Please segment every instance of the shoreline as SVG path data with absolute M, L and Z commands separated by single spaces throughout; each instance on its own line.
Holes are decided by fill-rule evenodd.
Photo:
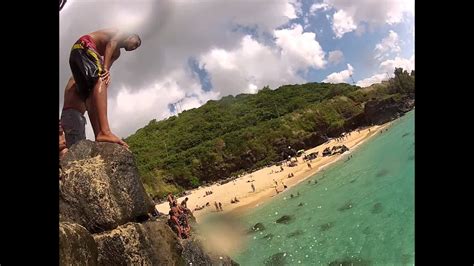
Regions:
M 332 139 L 327 142 L 304 151 L 308 154 L 319 151 L 318 157 L 311 162 L 311 168 L 307 167 L 307 162 L 303 161 L 302 157 L 297 157 L 297 166 L 293 167 L 283 166 L 283 171 L 280 171 L 280 167 L 275 165 L 269 166 L 247 174 L 227 183 L 221 185 L 217 183 L 212 185 L 191 190 L 189 195 L 177 198 L 178 204 L 186 197 L 188 197 L 188 207 L 192 212 L 198 222 L 206 215 L 212 213 L 217 213 L 214 206 L 214 202 L 222 202 L 223 210 L 218 213 L 225 213 L 239 216 L 244 214 L 252 208 L 268 201 L 274 196 L 284 192 L 300 183 L 346 156 L 352 153 L 352 151 L 390 125 L 393 121 L 384 124 L 369 127 L 359 130 L 355 130 L 348 133 L 344 139 L 340 141 Z M 350 150 L 340 154 L 324 157 L 322 157 L 322 151 L 327 147 L 331 147 L 337 145 L 346 145 Z M 169 210 L 169 205 L 167 201 L 154 206 L 161 213 L 167 214 Z M 208 201 L 210 206 L 200 210 L 194 211 L 196 205 L 201 206 L 206 204 Z M 239 199 L 238 203 L 231 204 L 229 201 L 235 197 Z M 275 181 L 278 182 L 277 188 L 280 193 L 277 194 L 275 188 Z M 251 184 L 254 184 L 256 190 L 252 193 Z M 212 195 L 205 195 L 205 191 L 212 191 Z M 289 173 L 292 173 L 294 177 L 288 178 Z M 285 184 L 288 188 L 283 188 Z
M 374 133 L 367 136 L 354 144 L 354 146 L 350 147 L 350 150 L 341 154 L 335 155 L 336 158 L 320 166 L 319 166 L 317 170 L 309 173 L 291 185 L 289 185 L 287 189 L 279 193 L 283 193 L 287 190 L 296 186 L 306 180 L 310 177 L 324 170 L 328 167 L 341 160 L 344 156 L 350 155 L 353 151 L 372 137 L 376 135 L 375 133 L 380 131 L 377 130 L 382 130 L 389 126 L 390 126 L 391 122 L 388 122 L 375 128 Z M 248 204 L 240 206 L 227 212 L 236 216 L 243 215 L 250 211 L 252 207 L 258 207 L 262 204 L 269 202 L 274 195 L 270 196 L 270 198 L 265 198 L 265 195 L 262 195 L 261 202 L 254 205 L 259 199 L 255 199 L 253 202 L 249 202 Z M 317 148 L 324 145 L 323 143 L 322 145 L 312 148 L 313 149 Z M 374 127 L 370 127 L 371 129 Z

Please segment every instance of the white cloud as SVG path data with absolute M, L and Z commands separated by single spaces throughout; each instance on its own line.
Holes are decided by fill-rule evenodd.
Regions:
M 342 51 L 338 50 L 333 50 L 335 51 L 330 51 L 328 57 L 328 61 L 331 65 L 332 64 L 336 65 L 340 63 L 344 60 L 344 56 Z
M 310 7 L 309 12 L 311 16 L 314 16 L 318 10 L 322 10 L 324 11 L 328 9 L 329 8 L 328 4 L 324 3 L 315 3 Z
M 398 56 L 393 59 L 387 60 L 381 63 L 380 65 L 380 69 L 384 71 L 384 72 L 393 73 L 395 68 L 397 67 L 399 68 L 400 67 L 409 72 L 414 69 L 414 55 L 412 55 L 409 59 L 403 58 L 398 57 Z
M 397 57 L 393 58 L 395 59 L 390 59 L 383 62 L 379 65 L 379 73 L 375 74 L 372 76 L 359 81 L 357 83 L 358 86 L 365 87 L 372 85 L 372 84 L 381 82 L 382 80 L 386 80 L 394 76 L 394 72 L 395 68 L 399 68 L 400 67 L 409 72 L 414 69 L 414 54 L 409 59 Z
M 375 59 L 380 60 L 381 60 L 387 57 L 392 53 L 399 53 L 401 50 L 399 43 L 399 38 L 397 33 L 391 30 L 390 30 L 388 36 L 383 39 L 380 43 L 376 44 L 375 51 Z
M 334 34 L 339 38 L 346 33 L 351 31 L 360 26 L 363 21 L 373 27 L 388 24 L 392 25 L 397 23 L 404 22 L 404 15 L 414 16 L 414 0 L 381 0 L 377 1 L 371 0 L 360 0 L 356 1 L 338 0 L 325 0 L 324 3 L 338 11 L 334 14 L 333 25 Z M 335 15 L 339 13 L 338 18 L 337 20 Z M 348 21 L 352 21 L 352 25 Z M 348 26 L 340 26 L 345 24 Z M 340 13 L 342 11 L 345 13 Z
M 291 19 L 293 19 L 302 16 L 302 0 L 288 0 L 288 2 L 287 6 L 290 5 L 292 6 L 293 10 L 294 16 L 290 17 L 291 16 L 286 16 Z M 290 11 L 289 13 L 291 13 Z
M 303 71 L 310 67 L 317 68 L 323 68 L 326 64 L 324 52 L 316 39 L 316 35 L 311 32 L 303 32 L 302 25 L 296 24 L 289 28 L 277 30 L 273 32 L 275 40 L 275 47 L 268 46 L 260 43 L 248 35 L 242 38 L 239 46 L 234 49 L 229 49 L 215 48 L 201 55 L 199 59 L 200 67 L 203 68 L 210 74 L 212 82 L 214 88 L 218 88 L 222 95 L 226 95 L 230 94 L 235 95 L 240 92 L 255 93 L 259 89 L 266 85 L 274 88 L 284 84 L 297 83 L 305 82 L 296 72 Z
M 312 32 L 303 32 L 303 27 L 298 24 L 288 29 L 275 30 L 274 35 L 276 39 L 276 45 L 281 48 L 282 59 L 287 63 L 299 69 L 309 67 L 313 67 L 319 69 L 324 67 L 326 63 L 324 59 L 325 53 L 316 39 L 316 34 Z
M 311 62 L 302 62 L 301 60 L 291 61 L 286 61 L 293 56 L 291 48 L 285 57 L 282 53 L 285 49 L 281 50 L 264 45 L 256 41 L 250 36 L 246 36 L 242 38 L 239 46 L 235 49 L 227 50 L 215 48 L 204 54 L 199 59 L 200 67 L 205 69 L 211 76 L 213 87 L 219 88 L 221 95 L 235 95 L 242 92 L 250 93 L 254 93 L 259 89 L 266 85 L 274 88 L 284 84 L 304 82 L 304 80 L 296 74 L 296 70 L 306 66 Z
M 361 80 L 356 83 L 357 86 L 363 87 L 367 87 L 371 85 L 376 83 L 380 83 L 381 81 L 386 80 L 389 78 L 386 73 L 382 73 L 380 74 L 376 74 L 368 78 Z
M 386 22 L 391 25 L 399 23 L 403 21 L 404 19 L 403 17 L 405 13 L 406 13 L 410 15 L 414 15 L 414 0 L 403 0 L 399 1 L 393 1 L 397 4 L 392 5 L 390 9 L 387 13 L 387 17 Z
M 295 9 L 294 5 L 290 4 L 291 3 L 287 3 L 285 8 L 284 15 L 290 19 L 294 19 L 298 17 Z
M 349 64 L 347 64 L 347 69 L 340 72 L 336 72 L 331 74 L 326 77 L 322 82 L 331 83 L 340 83 L 347 82 L 350 77 L 353 73 L 353 67 Z
M 258 87 L 254 84 L 250 83 L 248 87 L 248 92 L 252 94 L 257 93 L 258 91 Z
M 333 14 L 333 21 L 332 28 L 335 34 L 336 38 L 341 38 L 344 34 L 355 30 L 357 27 L 353 20 L 351 16 L 347 14 L 344 10 L 340 10 Z

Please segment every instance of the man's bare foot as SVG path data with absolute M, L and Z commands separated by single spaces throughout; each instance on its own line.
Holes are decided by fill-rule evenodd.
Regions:
M 99 142 L 107 142 L 116 143 L 121 145 L 128 149 L 129 147 L 127 143 L 126 143 L 122 140 L 112 133 L 105 133 L 99 132 L 99 133 L 96 138 L 96 141 Z

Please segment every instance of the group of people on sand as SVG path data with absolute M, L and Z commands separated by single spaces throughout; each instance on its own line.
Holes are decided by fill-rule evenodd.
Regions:
M 94 132 L 95 141 L 116 143 L 128 148 L 128 145 L 121 139 L 112 133 L 109 125 L 107 113 L 107 91 L 111 80 L 110 69 L 113 64 L 120 56 L 122 47 L 125 51 L 132 51 L 138 48 L 141 44 L 141 38 L 136 34 L 123 32 L 117 29 L 103 29 L 82 36 L 74 43 L 71 49 L 69 59 L 69 63 L 72 74 L 66 86 L 64 94 L 64 102 L 59 125 L 59 155 L 61 159 L 72 145 L 81 140 L 86 139 L 85 130 L 86 120 L 84 116 L 86 110 L 92 127 Z
M 215 200 L 214 205 L 216 209 L 216 213 L 217 212 L 223 211 L 222 204 L 221 202 L 216 202 Z M 196 206 L 194 209 L 196 211 L 204 209 L 206 207 L 210 206 L 210 204 L 208 201 L 206 204 L 201 206 L 197 205 Z M 238 197 L 233 197 L 235 198 L 231 199 L 230 203 L 233 204 L 240 202 L 237 198 Z
M 221 202 L 216 202 L 215 200 L 214 204 L 217 212 L 222 211 L 223 211 L 222 204 Z
M 220 202 L 214 201 L 214 207 L 216 207 L 216 211 L 219 212 L 225 210 L 223 209 L 222 208 L 222 203 Z M 207 207 L 209 207 L 212 205 L 208 202 L 205 203 L 207 204 L 200 206 L 196 204 L 196 207 L 194 209 L 195 211 L 199 211 Z
M 189 238 L 191 229 L 189 222 L 188 216 L 192 213 L 187 207 L 188 198 L 187 197 L 178 205 L 177 201 L 171 192 L 167 197 L 170 207 L 168 223 L 171 228 L 176 232 L 179 238 Z
M 212 194 L 214 193 L 211 191 L 205 191 L 205 195 L 202 197 L 205 197 Z
M 280 190 L 278 190 L 278 183 L 274 180 L 275 181 L 275 185 L 274 187 L 277 194 L 278 194 L 288 188 L 286 184 L 281 180 L 281 185 L 282 183 L 283 188 L 280 192 Z
M 280 172 L 284 171 L 283 165 L 282 167 L 280 164 L 280 169 L 278 170 L 273 170 L 273 168 L 269 174 L 279 173 Z
M 208 201 L 206 204 L 201 206 L 197 205 L 196 206 L 194 210 L 196 211 L 204 209 L 205 207 L 209 207 L 210 205 L 210 204 Z
M 341 142 L 346 139 L 351 135 L 351 132 L 350 132 L 346 134 L 345 134 L 340 137 L 338 137 L 335 139 L 337 142 Z

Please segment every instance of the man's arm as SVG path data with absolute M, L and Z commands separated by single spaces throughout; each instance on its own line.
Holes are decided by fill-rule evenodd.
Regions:
M 120 55 L 120 51 L 117 56 L 117 50 L 119 50 L 119 44 L 122 40 L 124 35 L 120 33 L 122 32 L 116 31 L 115 32 L 108 43 L 107 44 L 105 49 L 104 60 L 104 68 L 108 71 L 109 71 L 112 64 L 118 57 Z
M 120 54 L 120 49 L 116 49 L 114 54 L 113 54 L 111 59 L 110 60 L 110 64 L 107 70 L 110 70 L 110 68 L 113 64 L 120 56 L 121 52 Z
M 115 60 L 120 56 L 120 47 L 119 45 L 122 40 L 124 37 L 123 33 L 116 29 L 108 29 L 102 31 L 106 33 L 106 34 L 110 36 L 110 40 L 107 42 L 104 53 L 104 71 L 101 76 L 102 80 L 105 81 L 105 84 L 108 85 L 110 81 L 110 74 L 109 72 L 110 68 Z

